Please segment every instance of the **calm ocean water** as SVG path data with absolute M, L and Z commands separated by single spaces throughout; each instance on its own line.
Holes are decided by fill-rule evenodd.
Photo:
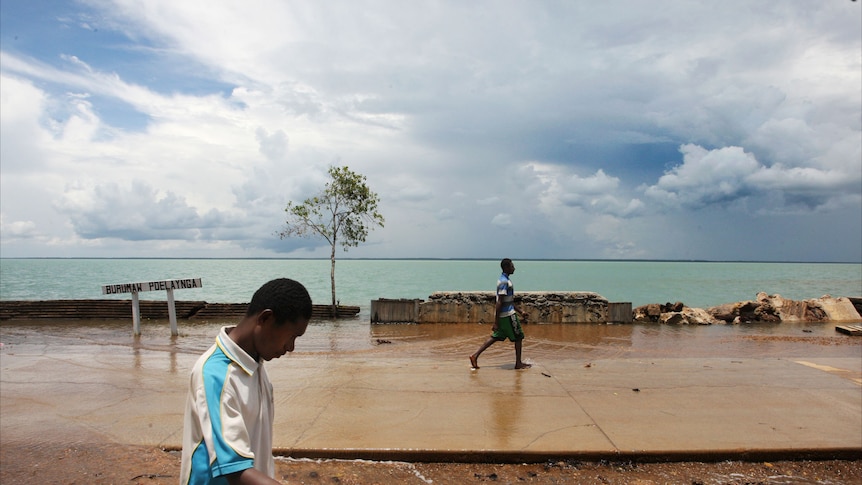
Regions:
M 594 291 L 611 301 L 631 302 L 635 305 L 681 301 L 693 308 L 753 299 L 759 290 L 794 299 L 810 299 L 829 294 L 833 296 L 862 296 L 862 264 L 591 261 L 516 261 L 515 291 Z M 102 285 L 184 278 L 202 278 L 203 288 L 175 291 L 176 300 L 202 300 L 210 302 L 246 302 L 261 284 L 275 277 L 289 277 L 304 283 L 316 304 L 330 302 L 330 264 L 328 260 L 192 259 L 0 259 L 0 300 L 92 299 L 111 298 L 129 299 L 130 295 L 102 295 Z M 371 300 L 382 298 L 426 298 L 435 291 L 493 290 L 501 269 L 497 260 L 354 260 L 344 259 L 336 262 L 336 298 L 343 304 L 361 306 L 360 316 L 368 313 Z M 141 299 L 165 300 L 165 291 L 141 292 Z
M 862 264 L 642 262 L 580 261 L 516 261 L 515 291 L 544 290 L 594 291 L 615 302 L 631 301 L 635 305 L 680 301 L 696 308 L 753 299 L 759 290 L 793 299 L 862 295 Z M 426 298 L 435 291 L 493 290 L 500 271 L 498 261 L 414 260 L 339 260 L 336 265 L 337 297 L 341 303 L 361 306 L 357 319 L 314 321 L 296 349 L 301 353 L 361 352 L 379 349 L 378 341 L 396 342 L 398 351 L 415 355 L 428 353 L 445 358 L 464 358 L 487 337 L 488 329 L 474 324 L 418 325 L 369 325 L 370 301 L 379 298 Z M 201 277 L 203 288 L 175 291 L 175 299 L 233 303 L 247 302 L 261 284 L 275 277 L 290 277 L 305 283 L 316 303 L 330 302 L 329 260 L 91 259 L 0 259 L 0 299 L 11 300 L 131 298 L 129 294 L 102 295 L 102 285 Z M 858 356 L 862 349 L 857 339 L 837 334 L 832 325 L 782 324 L 715 326 L 624 325 L 537 325 L 528 329 L 528 359 L 594 358 L 642 355 L 701 356 L 775 355 Z M 210 346 L 220 326 L 235 323 L 232 319 L 180 323 L 180 338 L 172 338 L 164 321 L 143 321 L 141 338 L 132 338 L 130 318 L 116 321 L 57 322 L 43 321 L 0 325 L 0 339 L 5 352 L 64 353 L 108 353 L 120 355 L 145 351 L 159 362 L 171 359 L 165 355 L 198 354 Z M 510 358 L 511 346 L 489 349 L 488 358 L 506 361 Z M 141 292 L 141 299 L 165 300 L 165 291 Z

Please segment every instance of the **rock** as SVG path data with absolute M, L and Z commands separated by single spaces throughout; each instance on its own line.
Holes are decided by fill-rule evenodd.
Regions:
M 786 300 L 779 295 L 775 295 L 767 296 L 763 293 L 759 293 L 757 297 L 767 299 L 771 302 L 773 307 L 777 309 L 782 321 L 820 321 L 820 316 L 811 311 L 808 304 L 804 301 Z
M 724 322 L 715 318 L 703 309 L 696 308 L 684 307 L 680 312 L 668 312 L 661 315 L 660 323 L 672 324 L 695 325 L 703 325 L 720 324 Z
M 681 302 L 660 304 L 648 304 L 633 309 L 633 321 L 643 323 L 686 324 L 714 324 L 731 323 L 736 324 L 793 321 L 814 322 L 836 322 L 861 321 L 862 317 L 856 307 L 856 299 L 843 297 L 837 298 L 826 295 L 820 298 L 800 301 L 785 299 L 779 295 L 769 295 L 764 292 L 758 292 L 755 300 L 728 303 L 704 309 L 685 307 Z
M 781 319 L 773 305 L 767 301 L 768 302 L 761 302 L 759 306 L 754 309 L 754 315 L 755 321 L 762 322 L 780 322 Z
M 782 321 L 775 308 L 769 300 L 760 300 L 756 301 L 747 301 L 721 305 L 709 308 L 705 311 L 714 318 L 725 322 L 740 323 L 769 322 L 775 322 Z
M 707 324 L 720 324 L 724 323 L 724 322 L 715 318 L 711 315 L 705 310 L 698 308 L 687 308 L 690 315 L 689 318 L 692 323 L 697 323 L 702 325 Z
M 862 317 L 855 307 L 851 299 L 844 297 L 835 298 L 828 295 L 825 295 L 820 298 L 815 300 L 808 300 L 809 305 L 816 305 L 819 309 L 825 313 L 825 319 L 834 322 L 859 321 Z
M 729 323 L 733 321 L 735 317 L 735 310 L 736 304 L 724 304 L 718 306 L 712 307 L 706 310 L 714 319 L 720 320 L 726 323 Z
M 687 323 L 683 315 L 679 312 L 667 312 L 661 314 L 660 323 L 665 324 L 682 324 Z
M 660 304 L 649 304 L 643 306 L 637 307 L 633 309 L 633 322 L 650 323 L 654 323 L 658 322 L 662 313 Z
M 779 295 L 767 295 L 763 293 L 758 293 L 758 301 L 762 302 L 764 306 L 771 306 L 780 321 L 831 322 L 859 321 L 862 317 L 856 309 L 851 299 L 843 297 L 836 298 L 829 295 L 825 295 L 817 299 L 801 300 L 803 301 L 785 299 Z

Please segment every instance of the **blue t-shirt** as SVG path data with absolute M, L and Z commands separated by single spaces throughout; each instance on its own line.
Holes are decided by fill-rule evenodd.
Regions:
M 509 316 L 515 313 L 513 296 L 514 294 L 513 284 L 506 273 L 502 273 L 498 281 L 496 291 L 498 299 L 502 299 L 502 303 L 500 311 L 500 317 L 504 317 Z

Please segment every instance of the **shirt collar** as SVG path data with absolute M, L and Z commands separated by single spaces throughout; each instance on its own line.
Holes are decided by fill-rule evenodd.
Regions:
M 257 360 L 254 359 L 248 354 L 235 342 L 228 336 L 227 330 L 234 328 L 226 326 L 221 328 L 219 335 L 217 337 L 216 342 L 219 347 L 225 354 L 228 358 L 242 368 L 247 374 L 252 375 L 256 372 L 260 364 Z

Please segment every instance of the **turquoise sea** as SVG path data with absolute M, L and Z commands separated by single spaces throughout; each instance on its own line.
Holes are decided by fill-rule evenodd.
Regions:
M 736 301 L 751 300 L 761 291 L 793 299 L 811 299 L 828 294 L 834 296 L 862 296 L 862 264 L 800 263 L 620 261 L 579 261 L 515 260 L 516 271 L 513 277 L 516 291 L 593 291 L 614 302 L 631 302 L 635 305 L 681 301 L 689 306 L 702 308 Z M 0 259 L 0 300 L 96 299 L 109 298 L 130 299 L 130 294 L 102 295 L 102 285 L 201 277 L 203 288 L 175 291 L 175 299 L 233 303 L 247 302 L 256 288 L 274 277 L 289 277 L 302 282 L 309 290 L 315 303 L 327 304 L 330 300 L 330 260 L 284 259 Z M 493 290 L 500 271 L 498 260 L 363 260 L 343 259 L 336 262 L 336 297 L 341 304 L 360 306 L 360 317 L 368 314 L 371 300 L 382 298 L 426 298 L 435 291 Z M 165 291 L 141 292 L 141 299 L 165 300 Z
M 612 301 L 636 305 L 681 301 L 690 306 L 703 308 L 719 304 L 753 299 L 761 291 L 794 299 L 862 295 L 862 264 L 602 261 L 522 261 L 515 261 L 515 291 L 593 291 Z M 376 298 L 425 298 L 437 291 L 493 290 L 500 272 L 499 261 L 484 260 L 343 260 L 336 263 L 337 298 L 342 304 L 359 305 L 360 312 L 356 319 L 314 321 L 296 351 L 331 354 L 372 351 L 380 341 L 397 343 L 403 351 L 412 354 L 430 353 L 445 358 L 464 358 L 486 339 L 488 329 L 474 324 L 418 325 L 370 325 L 370 302 Z M 305 284 L 317 304 L 330 302 L 330 265 L 329 260 L 249 259 L 0 259 L 0 300 L 25 300 L 131 298 L 129 294 L 103 295 L 101 286 L 200 277 L 203 288 L 175 290 L 175 299 L 227 303 L 245 303 L 262 283 L 277 277 L 291 277 Z M 529 328 L 528 359 L 595 358 L 641 355 L 704 356 L 708 355 L 859 356 L 859 339 L 835 333 L 834 325 L 785 324 L 690 326 L 658 325 L 539 325 Z M 172 338 L 164 321 L 143 321 L 141 339 L 132 336 L 130 319 L 70 323 L 65 321 L 20 321 L 0 324 L 0 342 L 4 351 L 47 353 L 109 352 L 120 355 L 149 351 L 158 362 L 168 359 L 165 354 L 199 354 L 209 347 L 220 326 L 235 323 L 232 318 L 180 323 L 180 338 Z M 489 348 L 488 358 L 508 362 L 512 347 Z M 166 300 L 166 291 L 141 292 L 141 299 Z

